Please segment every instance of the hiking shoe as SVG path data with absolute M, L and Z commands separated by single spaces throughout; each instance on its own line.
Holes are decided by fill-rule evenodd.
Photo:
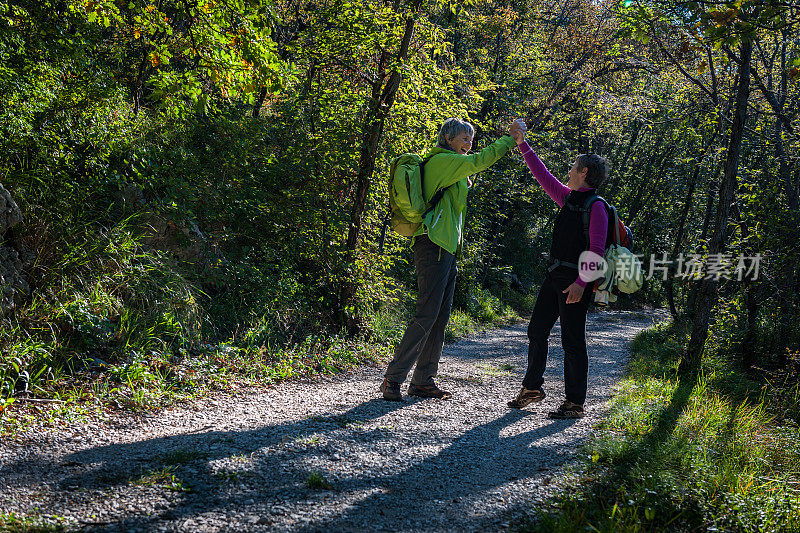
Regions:
M 384 399 L 391 401 L 402 401 L 402 395 L 400 391 L 400 383 L 394 382 L 389 380 L 385 378 L 380 387 L 380 391 L 382 392 Z
M 516 398 L 508 402 L 507 403 L 508 407 L 517 409 L 521 409 L 530 404 L 541 402 L 546 396 L 543 390 L 539 389 L 535 389 L 531 390 L 524 387 L 523 386 Z
M 585 411 L 583 405 L 578 404 L 565 400 L 557 410 L 548 413 L 548 417 L 552 419 L 568 419 L 583 418 L 585 415 Z
M 412 383 L 408 387 L 408 395 L 424 398 L 433 398 L 445 400 L 452 398 L 452 393 L 439 389 L 437 385 L 434 383 L 424 386 L 418 386 Z

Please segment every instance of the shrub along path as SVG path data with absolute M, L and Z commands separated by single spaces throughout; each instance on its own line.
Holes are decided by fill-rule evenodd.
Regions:
M 377 392 L 382 368 L 367 368 L 354 373 L 308 382 L 289 382 L 253 394 L 221 395 L 151 416 L 118 418 L 100 425 L 83 424 L 55 432 L 30 432 L 0 445 L 0 508 L 7 523 L 53 525 L 96 531 L 256 531 L 273 530 L 328 531 L 434 531 L 497 530 L 507 528 L 548 497 L 558 477 L 601 416 L 626 363 L 628 343 L 637 332 L 664 316 L 658 312 L 606 311 L 589 315 L 590 383 L 587 418 L 577 421 L 549 421 L 544 415 L 561 401 L 563 392 L 563 360 L 558 325 L 551 336 L 546 401 L 522 411 L 508 409 L 505 402 L 517 392 L 525 366 L 527 344 L 525 324 L 488 331 L 446 346 L 438 382 L 455 395 L 452 401 L 408 399 L 401 403 L 383 401 Z

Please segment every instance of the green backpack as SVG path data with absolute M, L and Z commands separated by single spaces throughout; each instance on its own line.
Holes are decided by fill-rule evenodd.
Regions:
M 607 246 L 603 257 L 608 267 L 604 277 L 599 280 L 595 288 L 595 303 L 601 306 L 617 301 L 616 292 L 630 294 L 636 292 L 642 287 L 644 280 L 643 269 L 639 257 L 628 249 L 633 245 L 632 231 L 619 220 L 616 209 L 600 197 L 595 197 L 601 199 L 606 206 L 611 211 L 609 223 L 613 229 L 611 239 Z M 587 232 L 588 234 L 588 222 L 584 223 Z M 586 206 L 591 206 L 589 201 Z
M 388 183 L 389 193 L 389 211 L 386 216 L 391 222 L 392 229 L 401 235 L 409 237 L 413 236 L 429 212 L 434 209 L 443 196 L 447 189 L 439 189 L 427 203 L 424 197 L 424 166 L 433 156 L 423 159 L 418 154 L 406 153 L 394 159 L 391 163 Z

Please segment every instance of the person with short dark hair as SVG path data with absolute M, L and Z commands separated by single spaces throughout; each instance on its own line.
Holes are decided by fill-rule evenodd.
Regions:
M 536 300 L 528 329 L 529 345 L 527 370 L 519 394 L 507 404 L 512 408 L 521 408 L 544 399 L 546 395 L 543 388 L 548 349 L 548 338 L 556 319 L 560 319 L 562 344 L 564 351 L 564 376 L 565 400 L 557 410 L 549 413 L 550 418 L 579 418 L 585 415 L 584 404 L 587 392 L 588 358 L 585 329 L 588 307 L 593 294 L 594 281 L 582 279 L 579 263 L 581 256 L 587 250 L 602 257 L 605 250 L 609 217 L 603 202 L 597 201 L 591 205 L 588 241 L 585 235 L 582 214 L 580 209 L 607 177 L 609 164 L 606 159 L 596 154 L 582 154 L 578 156 L 569 171 L 567 185 L 563 184 L 550 173 L 525 140 L 523 127 L 515 121 L 510 128 L 510 132 L 521 151 L 527 166 L 545 191 L 561 208 L 555 221 L 547 271 Z
M 432 211 L 428 214 L 412 240 L 415 267 L 417 272 L 418 296 L 415 313 L 385 373 L 385 378 L 379 388 L 386 400 L 402 400 L 400 388 L 412 367 L 416 364 L 408 390 L 410 396 L 429 398 L 448 399 L 452 394 L 438 387 L 435 381 L 444 341 L 445 331 L 450 315 L 457 272 L 456 261 L 461 249 L 468 188 L 471 184 L 470 176 L 489 167 L 501 158 L 515 143 L 510 136 L 505 135 L 476 154 L 467 155 L 472 146 L 474 128 L 467 122 L 452 117 L 443 123 L 438 134 L 437 145 L 424 156 L 424 194 L 426 199 L 431 199 L 438 190 L 445 189 L 445 193 Z

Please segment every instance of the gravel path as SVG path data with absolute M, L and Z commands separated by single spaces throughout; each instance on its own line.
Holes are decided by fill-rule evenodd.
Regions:
M 608 311 L 589 314 L 590 377 L 587 418 L 577 421 L 553 421 L 543 415 L 563 400 L 562 355 L 558 324 L 553 331 L 545 387 L 549 398 L 526 410 L 509 410 L 504 403 L 518 391 L 524 371 L 527 342 L 525 324 L 485 332 L 445 347 L 439 378 L 440 385 L 455 394 L 452 401 L 408 399 L 401 403 L 383 401 L 377 391 L 383 368 L 365 368 L 354 373 L 311 382 L 290 382 L 253 394 L 221 395 L 147 417 L 124 417 L 100 424 L 85 424 L 54 432 L 27 434 L 0 445 L 0 510 L 68 522 L 70 529 L 98 531 L 493 531 L 506 529 L 549 495 L 550 483 L 577 450 L 606 409 L 608 399 L 623 370 L 627 357 L 627 343 L 636 333 L 664 316 L 659 312 Z M 327 488 L 311 487 L 315 479 Z

